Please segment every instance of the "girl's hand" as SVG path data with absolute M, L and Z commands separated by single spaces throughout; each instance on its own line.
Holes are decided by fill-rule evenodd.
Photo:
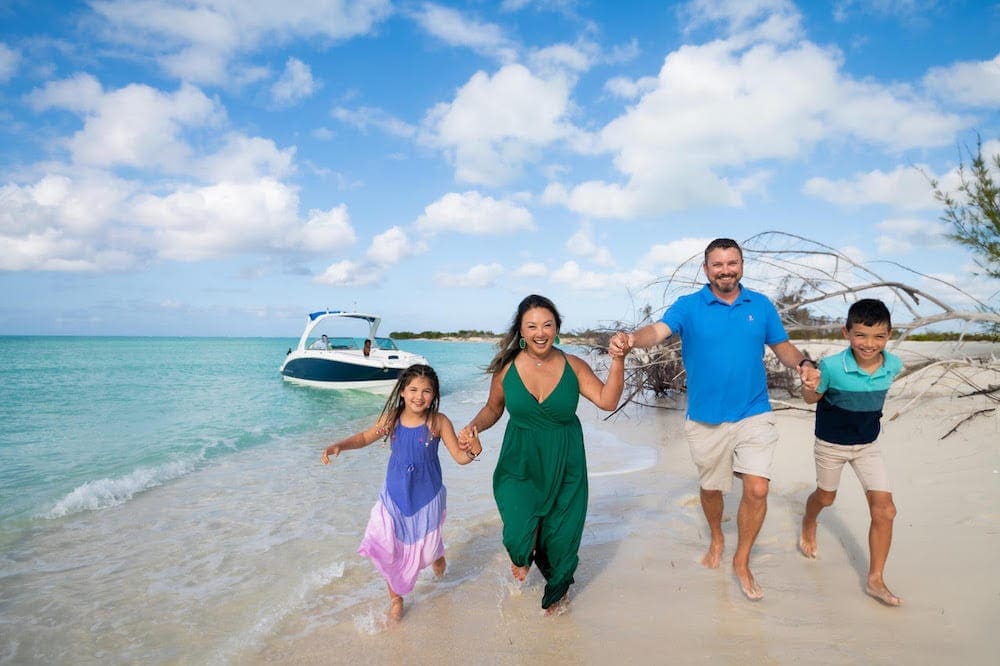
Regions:
M 462 428 L 457 435 L 460 449 L 464 451 L 468 451 L 474 438 L 478 436 L 475 427 L 470 424 Z
M 483 447 L 478 437 L 478 433 L 474 427 L 471 430 L 470 436 L 463 448 L 460 443 L 460 447 L 464 449 L 471 459 L 475 459 L 482 453 Z
M 322 464 L 327 465 L 331 462 L 329 456 L 332 455 L 335 457 L 338 457 L 341 451 L 340 446 L 332 446 L 325 450 L 324 451 L 321 460 Z

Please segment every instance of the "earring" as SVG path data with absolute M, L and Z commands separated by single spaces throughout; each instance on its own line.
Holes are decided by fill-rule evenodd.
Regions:
M 519 340 L 518 344 L 519 348 L 523 350 L 524 349 L 526 348 L 526 342 L 525 340 L 522 336 Z
M 561 342 L 559 335 L 557 334 L 555 338 L 554 343 L 555 345 L 559 345 Z

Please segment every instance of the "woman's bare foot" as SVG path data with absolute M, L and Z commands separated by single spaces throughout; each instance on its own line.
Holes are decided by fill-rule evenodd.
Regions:
M 528 574 L 530 569 L 530 565 L 520 566 L 513 564 L 511 566 L 511 571 L 514 578 L 519 582 L 524 582 Z
M 710 545 L 706 553 L 701 562 L 702 565 L 707 568 L 718 568 L 721 562 L 724 549 L 724 543 L 721 541 L 713 541 Z
M 404 610 L 403 597 L 399 596 L 391 598 L 389 610 L 387 616 L 390 622 L 397 622 L 402 619 Z
M 569 598 L 567 594 L 558 601 L 547 608 L 544 612 L 544 616 L 553 616 L 562 614 L 568 612 L 569 608 Z
M 763 590 L 756 582 L 749 568 L 741 568 L 734 565 L 734 572 L 738 579 L 743 593 L 749 600 L 754 601 L 760 600 L 763 596 Z
M 886 605 L 894 607 L 902 605 L 902 600 L 891 592 L 887 587 L 884 582 L 880 581 L 875 582 L 869 581 L 866 586 L 866 593 Z
M 439 578 L 444 576 L 447 566 L 446 560 L 444 556 L 442 556 L 435 561 L 432 565 L 432 569 L 435 576 Z
M 804 518 L 799 541 L 799 550 L 806 558 L 816 558 L 818 550 L 816 539 L 816 535 L 817 525 L 815 521 L 808 525 Z

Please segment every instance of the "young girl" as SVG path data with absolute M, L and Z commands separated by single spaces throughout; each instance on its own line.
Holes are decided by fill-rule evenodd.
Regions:
M 446 495 L 438 453 L 438 445 L 442 440 L 456 462 L 462 466 L 474 460 L 483 450 L 476 433 L 466 442 L 460 444 L 450 420 L 438 411 L 440 393 L 438 377 L 430 366 L 417 364 L 407 368 L 398 379 L 376 423 L 370 428 L 331 445 L 324 450 L 321 463 L 329 464 L 329 455 L 338 456 L 342 450 L 359 449 L 388 436 L 392 445 L 384 486 L 374 507 L 358 553 L 369 558 L 386 579 L 390 600 L 388 619 L 398 621 L 403 616 L 403 596 L 413 589 L 419 572 L 431 564 L 436 576 L 442 576 L 446 567 L 441 530 L 446 511 Z

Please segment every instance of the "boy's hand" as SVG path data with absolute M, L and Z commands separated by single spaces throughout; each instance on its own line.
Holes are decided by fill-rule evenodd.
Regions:
M 804 367 L 800 372 L 800 377 L 804 388 L 815 392 L 820 382 L 821 374 L 818 368 L 810 367 Z

